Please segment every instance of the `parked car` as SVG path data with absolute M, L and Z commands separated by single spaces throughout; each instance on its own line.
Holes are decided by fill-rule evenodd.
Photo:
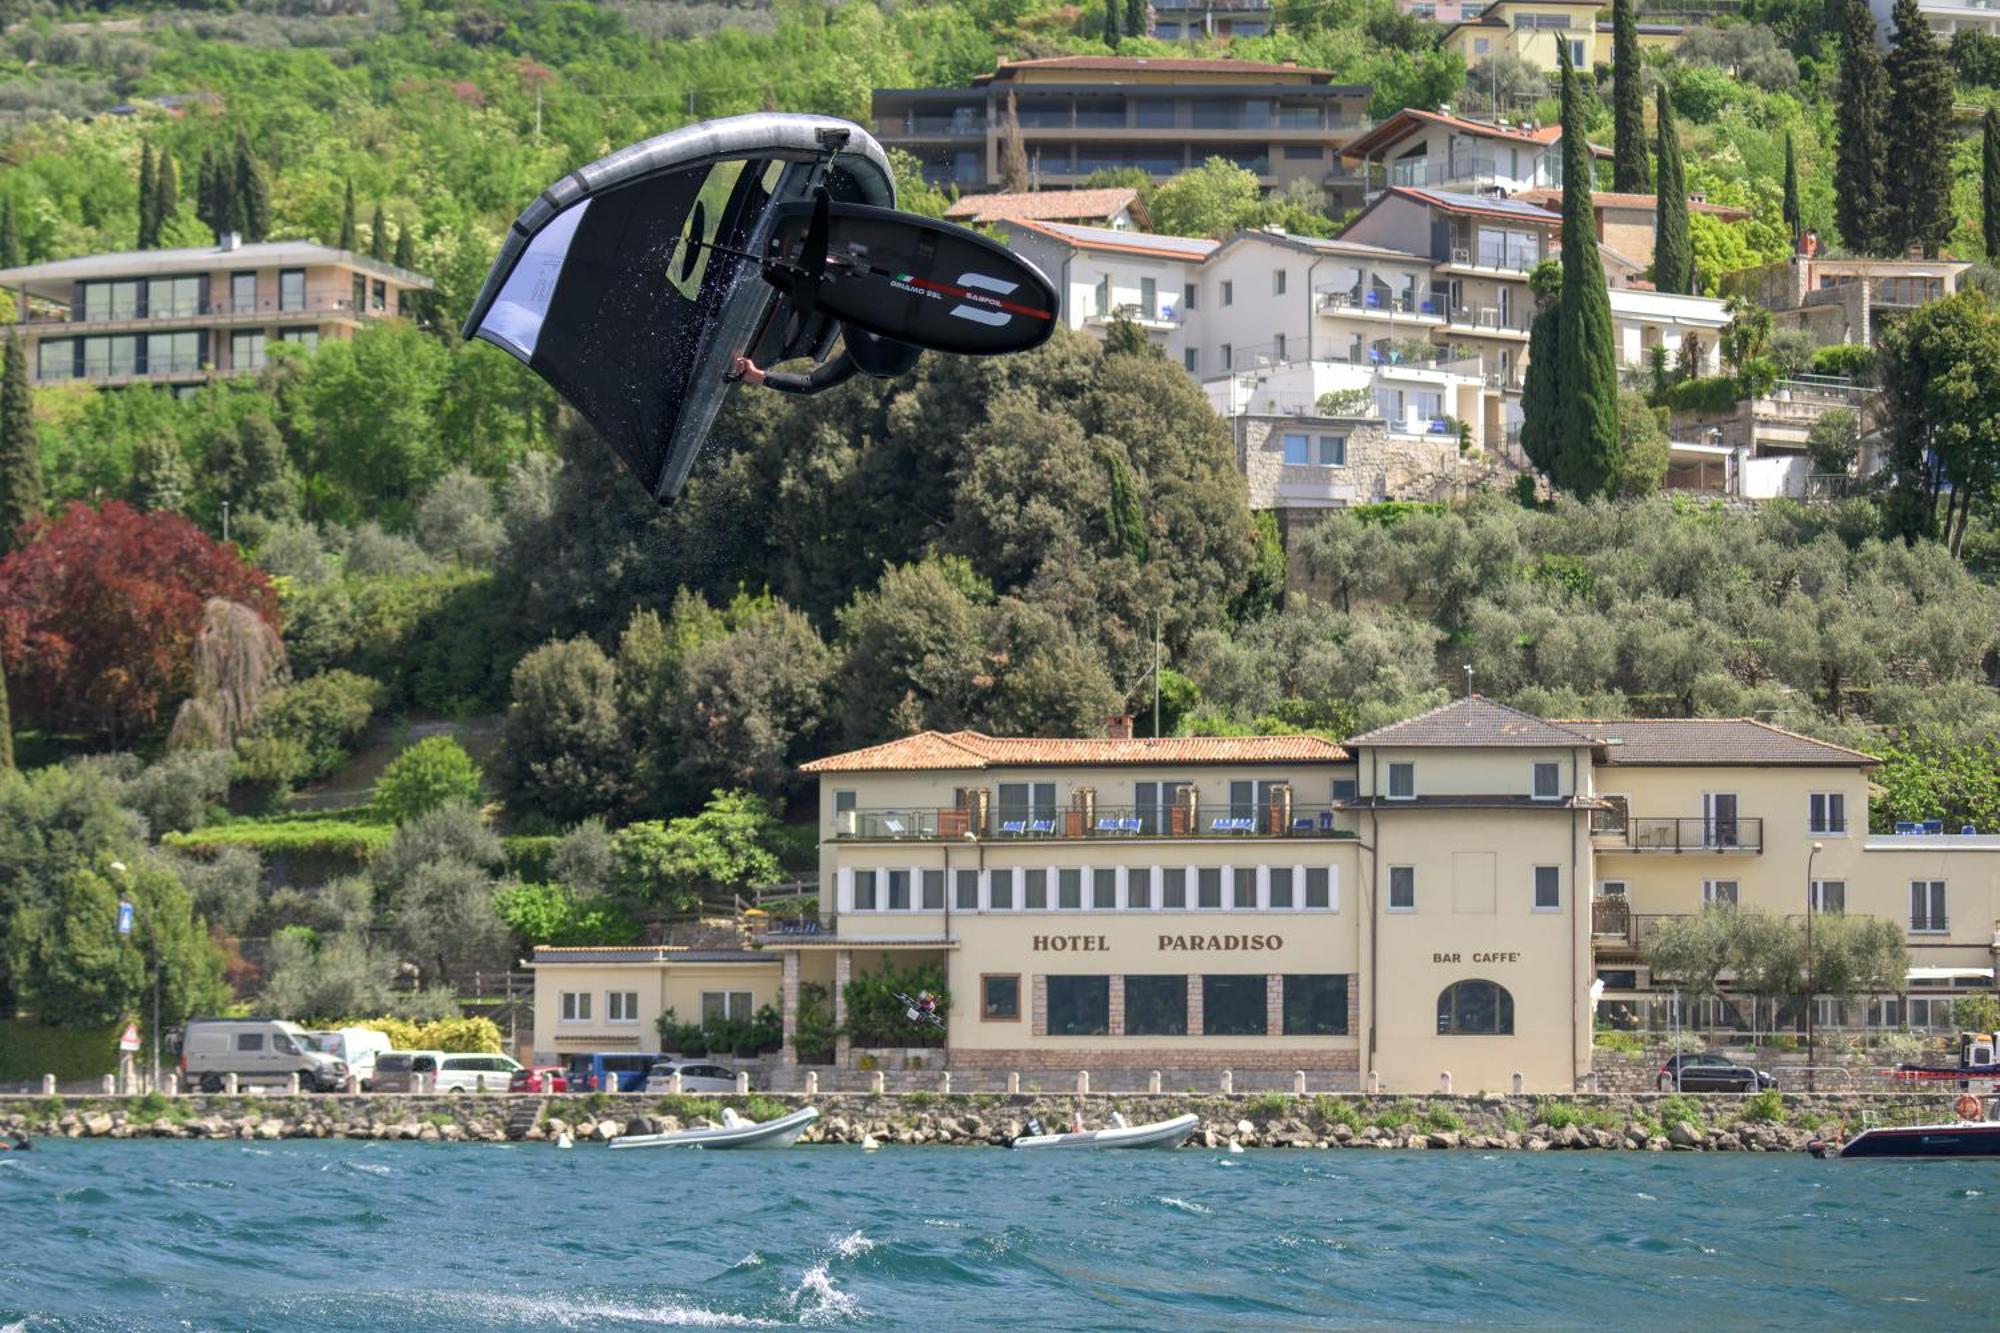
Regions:
M 1672 1055 L 1662 1066 L 1656 1079 L 1656 1089 L 1663 1091 L 1673 1090 L 1695 1092 L 1716 1091 L 1750 1093 L 1775 1086 L 1772 1074 L 1735 1063 L 1719 1053 L 1710 1053 Z
M 217 1019 L 191 1018 L 181 1037 L 179 1066 L 183 1080 L 211 1093 L 223 1091 L 227 1074 L 236 1074 L 240 1081 L 269 1085 L 288 1083 L 292 1074 L 299 1074 L 301 1087 L 310 1091 L 337 1091 L 344 1087 L 350 1069 L 345 1062 L 318 1049 L 304 1029 L 287 1021 L 266 1019 Z
M 567 1061 L 569 1089 L 580 1091 L 639 1091 L 643 1089 L 651 1066 L 660 1057 L 654 1054 L 623 1052 L 573 1054 Z
M 344 1062 L 359 1079 L 362 1090 L 371 1090 L 376 1060 L 379 1054 L 390 1050 L 394 1047 L 387 1035 L 372 1029 L 349 1027 L 337 1029 L 313 1031 L 309 1033 L 318 1049 Z
M 567 1091 L 567 1079 L 565 1070 L 560 1066 L 536 1066 L 518 1071 L 511 1077 L 508 1090 L 514 1093 L 557 1093 Z
M 420 1075 L 434 1081 L 443 1052 L 431 1050 L 427 1051 L 393 1051 L 377 1054 L 372 1089 L 376 1092 L 398 1092 L 405 1093 L 413 1091 L 415 1078 Z
M 681 1084 L 683 1092 L 733 1092 L 736 1088 L 736 1072 L 726 1067 L 706 1062 L 665 1060 L 655 1063 L 649 1068 L 643 1090 L 648 1093 L 665 1093 L 671 1091 L 671 1078 L 677 1070 L 681 1076 Z
M 445 1053 L 439 1058 L 435 1084 L 436 1090 L 442 1092 L 502 1092 L 510 1087 L 513 1076 L 524 1068 L 518 1061 L 507 1055 L 475 1053 Z

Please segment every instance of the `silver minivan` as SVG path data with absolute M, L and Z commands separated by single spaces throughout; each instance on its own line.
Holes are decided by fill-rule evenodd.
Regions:
M 209 1093 L 223 1091 L 227 1074 L 235 1074 L 241 1082 L 268 1085 L 288 1084 L 291 1074 L 298 1074 L 303 1090 L 336 1092 L 344 1087 L 349 1071 L 345 1062 L 317 1049 L 310 1036 L 300 1026 L 280 1019 L 191 1019 L 181 1037 L 180 1068 L 184 1081 Z

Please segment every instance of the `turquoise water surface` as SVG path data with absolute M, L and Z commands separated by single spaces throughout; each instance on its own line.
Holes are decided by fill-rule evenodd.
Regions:
M 1256 1329 L 1410 1324 L 1672 1327 L 1991 1327 L 2000 1283 L 2000 1163 L 1845 1163 L 1773 1156 L 1303 1152 L 1011 1154 L 1003 1150 L 804 1148 L 782 1153 L 612 1152 L 552 1147 L 343 1142 L 57 1142 L 0 1159 L 0 1333 L 103 1329 L 426 1330 L 802 1325 L 929 1329 Z

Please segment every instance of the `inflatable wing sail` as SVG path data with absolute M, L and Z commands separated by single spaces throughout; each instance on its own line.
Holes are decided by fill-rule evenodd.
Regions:
M 793 357 L 825 358 L 843 325 L 923 348 L 970 354 L 1018 352 L 1048 339 L 1056 321 L 1056 291 L 1034 266 L 974 231 L 894 211 L 894 182 L 881 146 L 851 122 L 808 115 L 758 114 L 696 124 L 626 148 L 567 176 L 543 193 L 516 221 L 464 327 L 464 336 L 490 341 L 529 365 L 600 431 L 659 501 L 677 495 L 728 391 L 738 354 L 764 365 Z

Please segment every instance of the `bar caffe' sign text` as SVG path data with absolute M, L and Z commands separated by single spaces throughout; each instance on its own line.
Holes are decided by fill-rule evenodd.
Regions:
M 1157 949 L 1162 952 L 1219 952 L 1272 951 L 1283 949 L 1283 936 L 1272 934 L 1162 934 L 1157 937 Z M 1034 935 L 1031 942 L 1032 952 L 1106 952 L 1109 948 L 1106 935 Z

